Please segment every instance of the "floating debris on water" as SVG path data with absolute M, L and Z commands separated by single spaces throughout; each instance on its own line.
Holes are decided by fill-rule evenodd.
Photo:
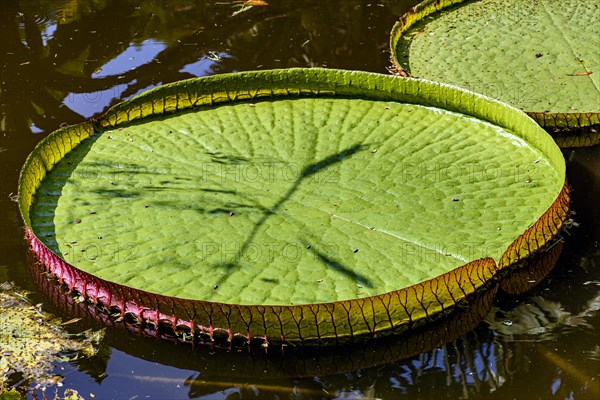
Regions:
M 42 310 L 42 302 L 33 306 L 27 297 L 27 292 L 18 290 L 12 282 L 5 282 L 0 284 L 0 318 L 2 353 L 0 360 L 0 392 L 1 394 L 9 383 L 9 377 L 20 374 L 21 382 L 14 392 L 19 393 L 20 389 L 27 391 L 31 384 L 35 384 L 39 387 L 54 386 L 61 386 L 62 376 L 53 374 L 54 364 L 61 361 L 67 361 L 83 357 L 91 357 L 97 353 L 97 346 L 103 336 L 103 330 L 97 331 L 90 330 L 77 334 L 65 333 L 60 326 L 76 323 L 81 319 L 76 318 L 63 322 L 58 318 Z

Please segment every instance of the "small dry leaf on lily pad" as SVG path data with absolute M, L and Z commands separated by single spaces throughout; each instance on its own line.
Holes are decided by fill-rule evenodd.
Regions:
M 584 76 L 591 75 L 592 73 L 592 71 L 584 71 L 586 72 L 581 72 L 570 74 L 566 74 L 569 76 Z

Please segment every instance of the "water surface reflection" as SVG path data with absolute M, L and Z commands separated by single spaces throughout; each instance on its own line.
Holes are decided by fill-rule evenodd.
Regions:
M 190 77 L 243 70 L 315 66 L 356 69 L 386 73 L 388 33 L 398 16 L 417 1 L 269 1 L 269 6 L 255 7 L 232 17 L 239 6 L 227 1 L 85 0 L 0 2 L 0 99 L 1 223 L 0 281 L 11 280 L 33 292 L 34 301 L 44 301 L 44 306 L 70 319 L 37 288 L 28 272 L 25 243 L 16 205 L 10 198 L 16 191 L 17 174 L 26 157 L 39 140 L 62 125 L 76 123 L 105 111 L 110 106 L 156 85 Z M 102 348 L 95 358 L 56 365 L 56 372 L 65 376 L 64 386 L 75 388 L 88 399 L 91 392 L 98 398 L 288 398 L 391 398 L 594 399 L 600 397 L 600 344 L 596 333 L 600 326 L 598 315 L 600 246 L 600 148 L 565 151 L 579 228 L 573 228 L 557 268 L 541 286 L 520 297 L 500 299 L 484 323 L 445 346 L 401 360 L 392 344 L 377 348 L 365 346 L 351 356 L 326 357 L 322 354 L 286 359 L 287 365 L 278 359 L 199 348 L 195 349 L 142 337 L 118 328 L 109 328 Z M 70 327 L 73 331 L 102 326 L 92 320 L 84 320 Z

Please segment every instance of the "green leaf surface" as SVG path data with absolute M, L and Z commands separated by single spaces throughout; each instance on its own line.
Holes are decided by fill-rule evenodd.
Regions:
M 569 196 L 562 154 L 550 136 L 525 114 L 506 104 L 449 85 L 362 72 L 319 69 L 290 69 L 220 75 L 182 81 L 156 88 L 116 106 L 95 120 L 57 130 L 42 141 L 27 159 L 19 182 L 19 204 L 32 251 L 51 274 L 87 299 L 154 325 L 182 326 L 194 333 L 250 340 L 310 343 L 402 332 L 433 321 L 454 307 L 491 288 L 495 281 L 511 271 L 508 267 L 540 251 L 555 237 L 567 216 Z
M 431 1 L 426 0 L 395 26 L 391 42 L 394 63 L 412 76 L 450 83 L 502 100 L 532 114 L 539 123 L 547 127 L 570 128 L 594 125 L 598 128 L 600 107 L 600 3 L 592 1 L 566 0 L 513 0 L 509 2 L 497 0 L 465 1 Z
M 39 190 L 32 212 L 33 229 L 52 250 L 77 267 L 96 276 L 131 287 L 175 297 L 242 304 L 306 304 L 336 301 L 385 293 L 428 280 L 478 258 L 493 257 L 497 262 L 510 243 L 549 207 L 565 180 L 554 170 L 548 157 L 508 130 L 468 116 L 431 107 L 364 99 L 302 98 L 235 103 L 161 118 L 147 119 L 121 129 L 98 132 L 72 151 L 51 170 Z

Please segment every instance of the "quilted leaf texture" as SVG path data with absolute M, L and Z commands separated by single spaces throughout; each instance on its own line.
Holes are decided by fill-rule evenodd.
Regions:
M 399 73 L 454 84 L 504 101 L 525 111 L 552 134 L 561 147 L 589 146 L 600 142 L 600 38 L 597 28 L 600 24 L 600 6 L 597 2 L 572 0 L 513 0 L 509 1 L 491 0 L 470 1 L 456 0 L 426 0 L 415 7 L 398 21 L 392 31 L 390 44 L 394 66 Z
M 516 265 L 551 245 L 567 217 L 569 197 L 563 157 L 552 138 L 525 114 L 506 104 L 446 84 L 367 73 L 320 69 L 293 69 L 232 74 L 187 80 L 157 88 L 118 105 L 96 120 L 56 131 L 38 145 L 27 160 L 21 175 L 19 201 L 30 244 L 43 265 L 67 286 L 109 309 L 115 308 L 157 325 L 184 326 L 195 334 L 271 342 L 326 343 L 404 332 L 432 321 L 461 302 L 491 288 Z

